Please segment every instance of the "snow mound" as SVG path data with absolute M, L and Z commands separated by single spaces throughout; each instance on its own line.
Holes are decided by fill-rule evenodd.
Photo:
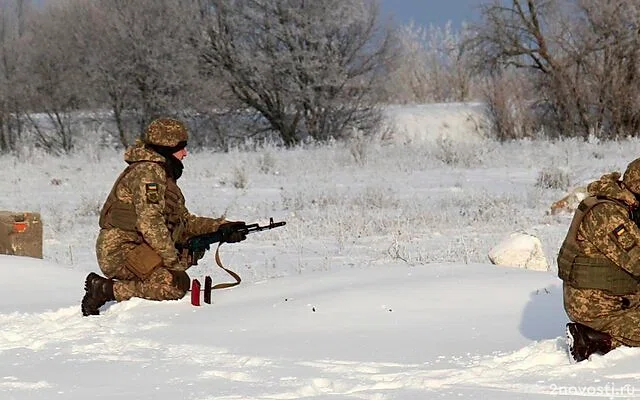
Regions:
M 490 135 L 490 131 L 485 115 L 485 106 L 481 103 L 447 103 L 445 104 L 424 104 L 409 106 L 390 106 L 385 109 L 386 120 L 394 140 L 404 143 L 410 143 L 433 142 L 444 139 L 467 142 L 471 140 L 479 140 Z
M 16 311 L 25 312 L 38 312 L 56 309 L 64 304 L 79 303 L 84 293 L 84 283 L 85 273 L 47 261 L 41 259 L 19 256 L 0 255 L 0 306 L 0 313 Z
M 543 250 L 541 240 L 533 235 L 520 232 L 515 232 L 491 249 L 488 255 L 491 262 L 496 265 L 507 266 L 511 266 L 540 271 L 549 271 L 550 267 Z

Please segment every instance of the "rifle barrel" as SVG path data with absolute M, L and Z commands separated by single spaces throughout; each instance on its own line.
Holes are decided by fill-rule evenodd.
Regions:
M 250 232 L 266 230 L 286 225 L 286 221 L 281 221 L 277 222 L 269 221 L 271 222 L 267 225 L 261 226 L 257 223 L 247 225 L 243 228 L 248 232 Z

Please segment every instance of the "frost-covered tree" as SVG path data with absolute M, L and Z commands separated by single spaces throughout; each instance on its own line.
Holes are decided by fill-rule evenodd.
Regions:
M 199 9 L 196 2 L 189 0 L 105 0 L 98 2 L 86 0 L 77 6 L 82 7 L 85 18 L 73 27 L 82 52 L 87 56 L 82 68 L 101 103 L 108 105 L 114 116 L 120 142 L 125 146 L 131 143 L 151 120 L 161 115 L 174 115 L 188 109 L 195 94 L 202 85 L 197 69 L 198 54 L 193 45 L 193 37 L 198 34 Z
M 464 44 L 473 34 L 464 24 L 460 30 L 455 31 L 449 22 L 443 26 L 431 26 L 427 28 L 412 23 L 401 27 L 398 33 L 399 49 L 393 63 L 393 72 L 386 81 L 385 89 L 392 101 L 403 103 L 445 102 L 469 100 L 473 95 L 473 72 L 468 52 L 465 51 Z
M 378 7 L 376 1 L 358 0 L 209 0 L 203 9 L 210 17 L 207 25 L 208 49 L 203 56 L 212 68 L 220 72 L 236 97 L 244 104 L 259 113 L 288 146 L 296 144 L 307 135 L 317 140 L 346 137 L 355 127 L 369 131 L 379 115 L 373 100 L 374 82 L 382 76 L 387 61 L 391 40 L 390 30 L 380 24 Z
M 20 52 L 20 44 L 23 38 L 30 3 L 25 0 L 0 0 L 0 153 L 14 150 L 23 130 L 22 108 L 23 104 L 21 84 L 21 63 L 25 61 Z
M 472 42 L 477 56 L 476 64 L 486 69 L 501 69 L 514 67 L 528 72 L 527 79 L 535 84 L 533 92 L 541 123 L 551 127 L 555 134 L 588 137 L 592 132 L 609 138 L 621 135 L 638 134 L 640 127 L 640 86 L 639 72 L 640 40 L 640 0 L 512 0 L 495 2 L 483 8 L 483 22 L 477 28 L 478 34 Z
M 54 3 L 34 13 L 29 24 L 29 32 L 21 50 L 26 58 L 23 68 L 27 78 L 23 94 L 29 103 L 23 110 L 34 131 L 37 145 L 55 153 L 69 152 L 74 148 L 77 136 L 73 113 L 88 106 L 90 93 L 86 89 L 87 78 L 81 68 L 86 62 L 85 53 L 81 52 L 76 44 L 75 30 L 69 28 L 83 15 L 79 13 L 74 1 Z

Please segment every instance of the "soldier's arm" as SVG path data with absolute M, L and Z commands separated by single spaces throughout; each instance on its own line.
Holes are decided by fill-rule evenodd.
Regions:
M 191 213 L 184 207 L 182 214 L 182 220 L 185 221 L 185 236 L 188 237 L 213 232 L 217 230 L 220 225 L 227 221 L 224 217 L 216 218 L 204 217 L 195 215 Z
M 228 221 L 222 217 L 218 218 L 204 217 L 193 214 L 188 210 L 183 200 L 179 205 L 178 203 L 179 210 L 177 211 L 183 224 L 183 229 L 181 237 L 182 240 L 190 237 L 207 233 L 215 232 L 221 224 L 222 224 Z
M 635 276 L 640 278 L 640 228 L 630 219 L 625 209 L 612 203 L 600 203 L 587 213 L 580 226 L 580 234 L 588 240 L 602 253 L 609 259 L 619 266 Z
M 163 211 L 165 207 L 166 173 L 160 165 L 153 163 L 138 167 L 130 173 L 128 182 L 132 195 L 132 199 L 137 215 L 136 228 L 142 235 L 144 239 L 160 256 L 166 266 L 170 267 L 178 263 L 178 255 L 164 218 Z

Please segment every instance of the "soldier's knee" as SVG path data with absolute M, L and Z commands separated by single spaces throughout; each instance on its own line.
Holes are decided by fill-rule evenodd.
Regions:
M 184 297 L 188 291 L 190 284 L 190 279 L 186 272 L 174 271 L 163 268 L 158 268 L 146 282 L 148 285 L 148 289 L 145 293 L 145 298 L 158 301 L 167 300 L 178 300 Z
M 164 292 L 161 299 L 158 300 L 179 300 L 186 296 L 187 291 L 182 291 L 175 287 L 171 287 L 171 288 L 165 291 Z

